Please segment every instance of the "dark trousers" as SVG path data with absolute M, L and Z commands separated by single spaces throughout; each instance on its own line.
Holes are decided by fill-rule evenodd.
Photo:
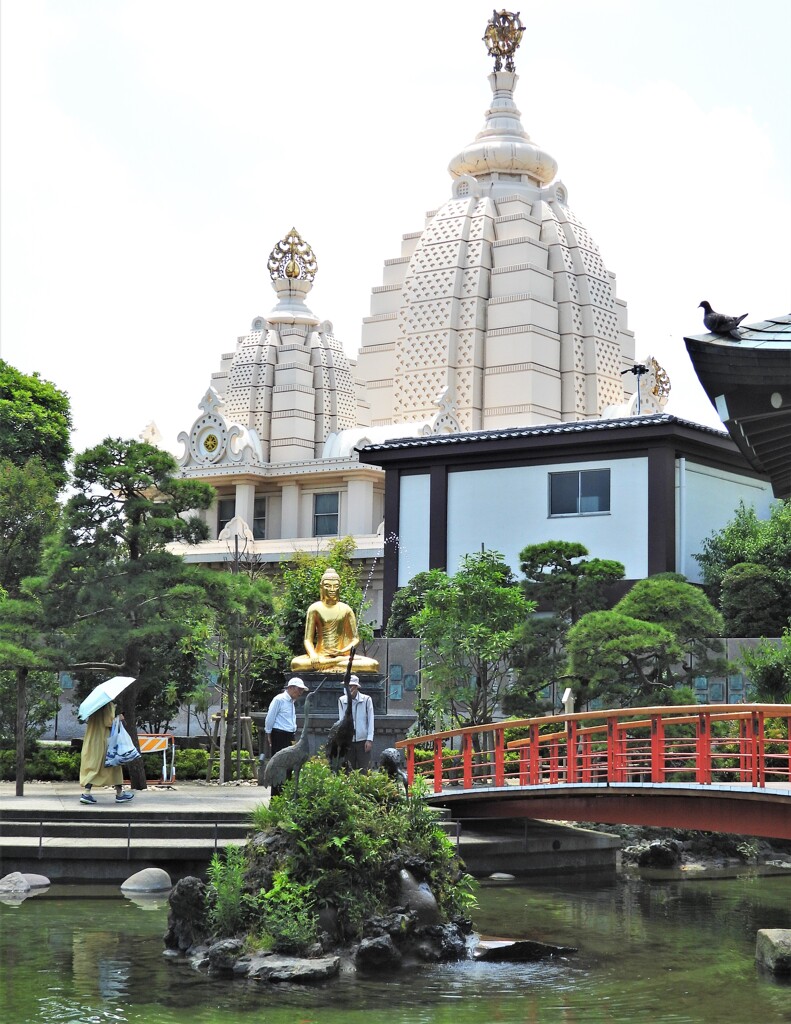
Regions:
M 280 750 L 287 748 L 293 744 L 295 737 L 295 733 L 274 729 L 271 731 L 271 751 L 270 756 L 272 756 Z M 282 790 L 282 785 L 271 786 L 271 796 L 279 796 Z M 290 778 L 292 773 L 290 771 L 287 776 Z
M 371 765 L 371 752 L 365 752 L 365 741 L 353 741 L 347 752 L 347 758 L 350 770 L 360 770 L 364 772 L 369 772 Z

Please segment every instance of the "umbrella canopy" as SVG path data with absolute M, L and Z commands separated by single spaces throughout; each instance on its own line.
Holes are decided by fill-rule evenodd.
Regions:
M 110 703 L 126 688 L 135 681 L 135 677 L 125 677 L 117 676 L 97 685 L 94 689 L 81 703 L 78 710 L 78 718 L 84 721 L 96 711 Z

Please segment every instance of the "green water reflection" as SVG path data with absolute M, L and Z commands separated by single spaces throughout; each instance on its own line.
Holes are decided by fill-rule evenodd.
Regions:
M 576 885 L 571 883 L 483 888 L 475 926 L 485 934 L 578 946 L 580 951 L 568 960 L 532 965 L 461 964 L 426 968 L 378 978 L 347 977 L 319 987 L 262 987 L 238 981 L 210 981 L 162 957 L 161 937 L 167 920 L 165 904 L 142 907 L 109 890 L 89 900 L 84 889 L 53 888 L 16 906 L 0 905 L 0 1020 L 5 1024 L 267 1024 L 380 1024 L 636 1024 L 781 1024 L 791 1023 L 791 988 L 759 974 L 752 958 L 758 928 L 791 927 L 791 876 L 743 877 L 733 879 L 660 882 L 622 879 Z

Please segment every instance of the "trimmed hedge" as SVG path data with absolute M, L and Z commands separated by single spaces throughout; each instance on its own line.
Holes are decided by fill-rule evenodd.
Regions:
M 67 746 L 41 746 L 32 754 L 26 757 L 26 780 L 31 781 L 58 781 L 79 783 L 80 751 Z M 205 780 L 209 755 L 206 749 L 180 749 L 177 745 L 175 759 L 176 781 Z M 16 753 L 12 750 L 0 750 L 0 781 L 15 781 Z M 152 781 L 162 778 L 162 753 L 142 755 L 146 766 L 146 777 Z M 243 751 L 241 760 L 242 778 L 250 780 L 256 777 L 257 763 L 251 760 L 247 751 Z M 219 764 L 215 763 L 212 774 L 213 779 L 219 778 Z M 232 770 L 235 774 L 236 757 L 234 752 L 232 759 Z M 170 755 L 166 766 L 170 771 Z

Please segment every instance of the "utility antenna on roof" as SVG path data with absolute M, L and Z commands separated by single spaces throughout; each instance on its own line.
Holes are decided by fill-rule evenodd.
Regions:
M 641 406 L 640 387 L 640 378 L 649 372 L 649 367 L 643 363 L 635 363 L 633 366 L 625 370 L 621 371 L 621 376 L 627 373 L 631 373 L 635 375 L 637 379 L 637 406 L 636 411 L 637 415 L 640 415 Z

